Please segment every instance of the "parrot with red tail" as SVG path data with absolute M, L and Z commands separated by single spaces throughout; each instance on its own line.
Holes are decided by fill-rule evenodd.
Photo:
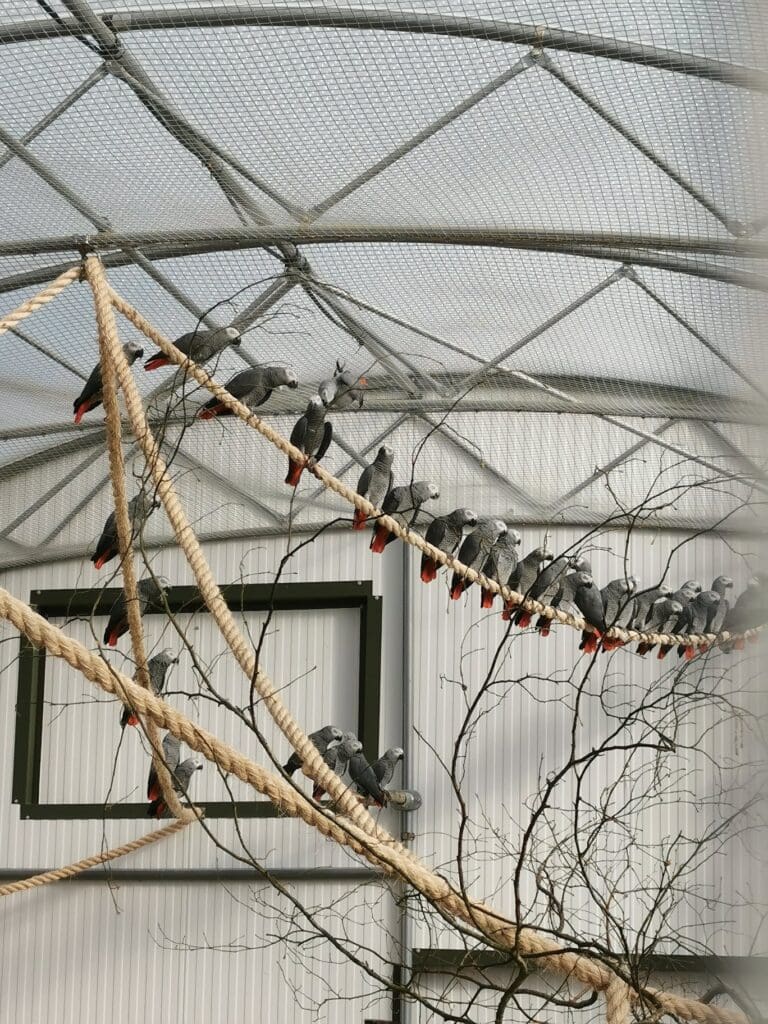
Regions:
M 102 404 L 103 396 L 103 383 L 101 367 L 100 361 L 93 369 L 80 395 L 73 401 L 74 424 L 79 424 L 85 414 Z M 128 342 L 122 345 L 124 355 L 130 367 L 143 354 L 143 349 L 138 343 Z
M 672 599 L 683 606 L 683 610 L 676 621 L 667 623 L 663 632 L 670 633 L 679 633 L 678 625 L 684 620 L 685 607 L 702 591 L 701 584 L 696 580 L 688 580 L 672 595 Z M 674 645 L 660 645 L 657 657 L 660 661 L 664 659 Z
M 392 488 L 386 496 L 382 504 L 382 513 L 393 518 L 405 529 L 410 529 L 415 525 L 422 505 L 428 500 L 433 500 L 439 498 L 439 489 L 429 481 L 418 481 L 411 484 Z M 375 526 L 370 548 L 373 553 L 382 553 L 387 545 L 395 539 L 395 535 L 379 520 Z
M 225 386 L 227 391 L 252 411 L 267 402 L 275 389 L 284 386 L 293 389 L 298 388 L 298 381 L 295 375 L 289 368 L 281 366 L 258 366 L 241 371 L 234 375 Z M 213 397 L 196 413 L 199 419 L 205 420 L 234 414 L 218 398 Z
M 171 776 L 179 764 L 180 756 L 180 740 L 171 733 L 167 733 L 162 742 L 162 757 Z M 152 803 L 161 798 L 161 791 L 157 774 L 153 762 L 150 768 L 147 784 L 147 799 Z
M 381 508 L 383 501 L 392 487 L 393 481 L 392 467 L 394 455 L 393 450 L 385 445 L 381 445 L 373 462 L 364 469 L 358 481 L 357 493 L 364 497 L 377 508 Z M 367 520 L 367 514 L 355 507 L 352 528 L 358 531 L 363 529 Z
M 323 755 L 324 762 L 341 778 L 345 775 L 350 758 L 363 749 L 362 745 L 353 733 L 347 732 L 340 741 L 331 741 Z M 319 801 L 327 791 L 319 784 L 315 783 L 313 790 L 313 799 Z
M 165 686 L 167 673 L 171 664 L 178 664 L 178 658 L 174 658 L 171 650 L 165 649 L 146 662 L 153 693 L 158 696 L 163 692 Z M 121 727 L 138 725 L 139 719 L 131 707 L 124 707 L 121 716 Z
M 343 735 L 341 730 L 332 725 L 328 725 L 308 735 L 308 738 L 322 755 L 331 743 L 341 741 Z M 294 751 L 289 758 L 285 765 L 282 766 L 282 770 L 290 776 L 294 774 L 302 765 L 303 761 L 299 754 Z
M 547 596 L 547 603 L 554 608 L 561 608 L 565 611 L 570 611 L 573 607 L 574 594 L 579 584 L 577 577 L 578 572 L 591 573 L 591 564 L 585 557 L 577 556 L 573 562 L 572 570 L 559 578 L 554 592 Z M 548 637 L 554 620 L 541 614 L 536 623 L 536 629 L 541 637 Z
M 565 576 L 569 569 L 574 568 L 578 560 L 574 557 L 562 556 L 551 560 L 539 573 L 526 591 L 521 591 L 524 598 L 538 601 L 543 604 L 547 604 L 550 597 L 554 595 L 561 581 Z M 521 606 L 515 614 L 514 621 L 521 629 L 526 628 L 530 625 L 533 614 Z
M 517 549 L 521 542 L 521 535 L 517 530 L 508 527 L 507 532 L 501 535 L 491 549 L 481 570 L 481 574 L 503 586 L 517 566 L 519 557 Z M 495 598 L 495 592 L 482 586 L 481 591 L 481 609 L 491 609 Z
M 589 655 L 596 652 L 601 638 L 607 628 L 605 620 L 603 602 L 600 590 L 596 586 L 590 574 L 584 573 L 579 573 L 579 584 L 574 595 L 574 603 L 587 623 L 594 628 L 594 632 L 584 630 L 579 648 Z
M 116 646 L 118 639 L 128 631 L 129 627 L 124 592 L 121 591 L 111 609 L 108 623 L 105 630 L 103 642 L 112 647 Z M 169 582 L 158 576 L 156 581 L 152 576 L 138 581 L 137 585 L 138 599 L 140 614 L 143 615 L 151 604 L 160 604 Z
M 665 595 L 656 599 L 653 603 L 642 626 L 635 626 L 644 632 L 651 633 L 668 633 L 674 629 L 683 611 L 684 605 L 673 597 Z M 637 652 L 640 656 L 644 656 L 653 648 L 654 644 L 647 641 L 643 641 L 638 645 Z
M 306 410 L 296 423 L 290 436 L 291 443 L 303 452 L 306 458 L 303 462 L 289 458 L 289 469 L 284 483 L 296 488 L 306 464 L 319 462 L 326 453 L 331 443 L 333 430 L 331 423 L 325 420 L 325 408 L 319 396 L 315 395 L 311 398 Z
M 388 798 L 386 793 L 382 788 L 373 769 L 360 749 L 349 758 L 348 770 L 350 778 L 356 784 L 358 793 L 371 799 L 375 805 L 381 808 L 386 804 Z
M 701 591 L 686 606 L 678 624 L 676 632 L 696 635 L 707 631 L 707 624 L 716 613 L 722 599 L 720 594 L 716 591 Z M 686 660 L 692 660 L 698 652 L 698 647 L 691 644 L 680 644 L 677 650 L 680 657 L 684 656 Z
M 241 343 L 241 335 L 239 330 L 233 327 L 227 327 L 192 331 L 184 334 L 174 341 L 174 345 L 184 356 L 198 364 L 203 364 L 230 345 L 236 346 Z M 152 371 L 161 367 L 172 365 L 171 360 L 160 350 L 151 356 L 144 364 L 145 371 Z
M 487 517 L 483 517 L 478 520 L 477 526 L 464 538 L 458 551 L 457 558 L 459 562 L 479 573 L 485 564 L 494 546 L 508 531 L 507 525 L 504 521 Z M 471 582 L 455 571 L 452 577 L 450 594 L 451 600 L 458 600 L 463 592 L 471 586 Z
M 181 796 L 186 796 L 190 785 L 191 779 L 195 771 L 203 769 L 203 765 L 193 758 L 189 758 L 177 766 L 171 774 L 171 778 L 174 790 Z M 147 816 L 158 818 L 166 816 L 167 810 L 161 794 L 152 801 L 147 811 Z
M 515 592 L 525 595 L 538 576 L 545 562 L 551 562 L 554 556 L 544 544 L 534 549 L 518 562 L 508 579 L 507 586 Z M 501 618 L 506 621 L 513 617 L 515 605 L 506 603 Z
M 623 628 L 631 622 L 634 614 L 635 604 L 633 595 L 639 584 L 639 578 L 632 576 L 615 579 L 603 588 L 601 592 L 604 608 L 604 616 L 609 629 L 615 627 Z M 610 652 L 622 646 L 625 642 L 616 637 L 604 637 L 602 643 L 603 652 Z
M 425 540 L 433 546 L 448 555 L 453 554 L 461 542 L 463 534 L 465 528 L 472 528 L 476 526 L 478 521 L 477 515 L 473 510 L 465 508 L 458 508 L 447 515 L 435 517 L 429 525 L 425 534 Z M 423 553 L 421 559 L 421 568 L 420 572 L 421 580 L 426 584 L 437 578 L 438 564 L 429 554 Z
M 118 555 L 118 538 L 115 512 L 113 510 L 107 518 L 95 550 L 91 557 L 95 569 L 100 569 L 108 562 Z M 138 536 L 144 524 L 153 511 L 161 505 L 158 499 L 151 500 L 143 490 L 128 502 L 127 509 L 133 537 Z

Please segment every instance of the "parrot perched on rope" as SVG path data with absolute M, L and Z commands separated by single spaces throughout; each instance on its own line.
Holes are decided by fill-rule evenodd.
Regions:
M 195 363 L 202 365 L 229 346 L 238 346 L 241 342 L 241 332 L 232 326 L 227 328 L 199 329 L 183 334 L 174 343 L 175 347 L 184 355 Z M 171 360 L 160 350 L 151 356 L 144 364 L 145 371 L 151 371 L 164 366 L 173 365 Z
M 637 626 L 641 631 L 649 633 L 669 633 L 677 623 L 683 611 L 684 605 L 669 595 L 656 598 L 647 614 L 645 622 L 642 627 Z M 654 647 L 653 643 L 643 641 L 638 644 L 637 652 L 640 656 L 644 656 Z
M 360 749 L 350 757 L 348 767 L 349 776 L 356 785 L 358 793 L 369 798 L 379 807 L 383 807 L 387 801 L 387 795 L 381 787 L 376 775 Z
M 177 766 L 171 775 L 174 790 L 181 796 L 187 794 L 191 779 L 195 771 L 203 769 L 203 764 L 193 758 L 189 758 Z M 167 810 L 161 794 L 151 802 L 147 812 L 147 816 L 161 818 L 166 814 Z
M 518 548 L 522 539 L 520 533 L 515 529 L 508 527 L 506 533 L 502 534 L 493 545 L 481 569 L 483 575 L 503 586 L 515 570 L 519 561 Z M 495 592 L 482 586 L 481 591 L 481 609 L 488 609 L 492 607 L 495 597 Z
M 571 611 L 574 607 L 574 596 L 579 583 L 577 577 L 579 572 L 591 574 L 591 564 L 587 559 L 578 555 L 573 562 L 572 569 L 558 578 L 555 588 L 547 598 L 547 603 L 554 608 L 561 608 L 565 611 Z M 554 620 L 541 614 L 536 623 L 536 629 L 541 637 L 548 637 Z
M 534 549 L 523 558 L 519 560 L 516 566 L 511 573 L 506 585 L 512 590 L 523 595 L 527 593 L 540 573 L 543 563 L 553 561 L 554 555 L 544 544 Z M 502 613 L 502 619 L 509 620 L 515 614 L 514 610 L 516 606 L 505 602 L 505 607 Z
M 463 540 L 457 554 L 457 560 L 464 565 L 478 572 L 482 570 L 494 546 L 500 538 L 506 534 L 508 530 L 507 524 L 503 521 L 489 517 L 481 517 L 477 522 L 476 526 Z M 451 581 L 450 596 L 452 600 L 458 600 L 463 592 L 471 586 L 471 582 L 458 572 L 454 572 Z
M 553 559 L 544 568 L 543 567 L 526 591 L 520 590 L 524 598 L 538 601 L 543 604 L 547 604 L 550 596 L 554 596 L 561 581 L 570 569 L 574 568 L 579 560 L 575 557 L 563 555 Z M 521 628 L 527 628 L 530 624 L 533 614 L 521 606 L 514 615 L 514 622 Z
M 478 520 L 477 514 L 473 510 L 465 508 L 459 508 L 446 515 L 435 517 L 429 525 L 425 534 L 425 540 L 433 546 L 449 555 L 454 554 L 461 541 L 465 529 L 476 527 Z M 439 564 L 427 554 L 423 553 L 421 559 L 421 580 L 427 584 L 436 578 Z
M 345 775 L 349 760 L 362 750 L 362 745 L 353 733 L 348 732 L 343 735 L 341 741 L 334 741 L 328 745 L 322 759 L 341 779 Z M 326 791 L 320 784 L 315 783 L 312 794 L 314 799 L 319 801 Z
M 314 463 L 319 462 L 326 453 L 331 443 L 333 431 L 331 423 L 325 420 L 325 408 L 319 396 L 312 396 L 305 412 L 296 423 L 290 436 L 291 443 L 303 452 L 306 458 L 303 462 L 289 458 L 289 468 L 285 483 L 293 487 L 297 486 L 305 466 L 310 462 Z
M 100 361 L 93 369 L 79 396 L 73 401 L 74 424 L 79 424 L 85 414 L 102 404 L 103 396 L 103 381 Z M 129 366 L 142 356 L 144 350 L 138 343 L 128 342 L 122 345 L 123 352 Z
M 383 501 L 392 487 L 393 481 L 392 467 L 394 455 L 393 450 L 385 445 L 381 445 L 373 462 L 364 469 L 358 481 L 357 493 L 364 497 L 377 508 L 381 508 Z M 367 514 L 355 507 L 352 528 L 359 531 L 363 529 L 367 520 Z
M 721 595 L 715 590 L 700 592 L 686 605 L 680 618 L 676 632 L 695 635 L 705 633 L 707 629 L 707 624 L 714 616 L 722 600 Z M 680 657 L 684 656 L 686 660 L 692 660 L 698 652 L 698 648 L 692 644 L 680 644 L 677 649 Z
M 579 649 L 588 654 L 594 653 L 597 649 L 600 640 L 607 628 L 605 620 L 603 601 L 600 591 L 589 574 L 579 573 L 579 583 L 574 595 L 574 603 L 585 620 L 597 632 L 583 631 Z
M 387 494 L 382 504 L 382 512 L 396 520 L 405 529 L 410 529 L 415 525 L 421 508 L 425 502 L 439 498 L 439 490 L 435 485 L 427 481 L 417 481 L 412 484 L 394 487 Z M 396 537 L 380 520 L 375 526 L 370 548 L 375 553 L 382 553 L 387 545 Z
M 173 774 L 179 763 L 181 741 L 171 733 L 167 733 L 162 742 L 163 758 L 169 773 Z M 161 798 L 161 791 L 157 774 L 153 762 L 150 768 L 147 784 L 147 799 L 152 803 Z
M 321 755 L 324 754 L 329 744 L 335 741 L 340 741 L 342 737 L 342 731 L 333 725 L 328 725 L 308 735 L 308 738 L 318 750 Z M 299 754 L 294 751 L 291 755 L 289 759 L 283 767 L 283 771 L 292 776 L 301 766 L 303 762 Z
M 682 605 L 682 611 L 675 622 L 668 622 L 663 632 L 668 633 L 679 633 L 678 625 L 684 620 L 686 606 L 702 591 L 701 584 L 696 580 L 688 580 L 682 585 L 678 591 L 671 595 L 672 599 Z M 673 645 L 660 645 L 657 655 L 658 659 L 662 660 L 671 649 Z
M 631 622 L 634 612 L 634 600 L 633 596 L 639 584 L 639 578 L 632 576 L 615 579 L 603 588 L 601 592 L 604 608 L 604 617 L 608 628 L 614 627 L 623 628 Z M 624 645 L 624 641 L 614 637 L 605 637 L 602 642 L 602 648 L 605 653 Z
M 281 366 L 259 366 L 246 369 L 234 375 L 225 386 L 227 391 L 252 411 L 267 402 L 275 389 L 283 386 L 293 389 L 298 388 L 298 381 L 294 373 L 289 368 Z M 197 413 L 197 417 L 204 420 L 222 416 L 233 415 L 230 409 L 216 397 L 212 397 Z

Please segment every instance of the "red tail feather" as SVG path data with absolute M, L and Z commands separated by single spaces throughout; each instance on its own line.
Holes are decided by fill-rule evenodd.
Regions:
M 159 802 L 154 812 L 154 817 L 158 819 L 162 818 L 166 810 L 164 803 Z
M 670 648 L 668 647 L 661 647 L 658 652 L 657 657 L 658 660 L 663 660 L 666 656 Z
M 122 634 L 118 628 L 113 628 L 109 633 L 107 637 L 107 644 L 111 647 L 115 647 L 119 638 Z
M 290 486 L 295 487 L 298 485 L 304 466 L 302 463 L 298 463 L 293 460 L 289 460 L 289 469 L 284 482 Z
M 159 353 L 148 360 L 145 364 L 145 371 L 151 371 L 170 364 L 170 360 L 163 354 Z
M 161 793 L 158 781 L 154 780 L 152 784 L 148 789 L 147 797 L 150 802 L 154 802 L 156 800 L 160 797 Z
M 684 654 L 685 660 L 689 661 L 696 657 L 697 653 L 698 653 L 695 647 L 690 645 L 685 648 Z
M 203 420 L 208 420 L 213 418 L 220 414 L 225 407 L 222 403 L 216 405 L 211 407 L 204 407 L 199 410 L 196 417 Z
M 487 609 L 492 607 L 494 601 L 495 595 L 491 590 L 482 589 L 481 594 L 481 609 Z
M 139 718 L 135 713 L 131 713 L 127 719 L 126 724 L 130 726 L 138 726 L 139 722 Z M 154 797 L 150 798 L 154 800 Z
M 506 604 L 502 612 L 501 617 L 503 621 L 509 621 L 512 616 L 512 605 Z
M 585 641 L 583 649 L 585 654 L 593 654 L 597 649 L 600 638 L 599 634 L 590 634 Z
M 85 413 L 91 409 L 91 405 L 89 401 L 85 399 L 76 409 L 74 417 L 74 423 L 79 425 Z
M 112 549 L 108 549 L 93 560 L 95 569 L 101 569 L 109 560 L 115 556 L 116 552 Z
M 458 600 L 463 592 L 463 582 L 460 578 L 460 580 L 453 584 L 450 596 L 452 600 Z
M 532 616 L 530 612 L 524 610 L 518 613 L 517 624 L 521 629 L 527 628 L 530 624 Z
M 421 579 L 423 583 L 428 583 L 434 580 L 437 576 L 437 568 L 436 563 L 431 559 L 427 558 L 422 562 L 421 573 Z
M 352 529 L 358 531 L 363 529 L 367 520 L 367 515 L 359 509 L 355 508 L 353 519 Z
M 549 637 L 551 629 L 551 624 L 548 620 L 547 622 L 539 627 L 539 632 L 541 637 Z
M 383 553 L 385 549 L 389 532 L 386 527 L 378 524 L 375 529 L 373 538 L 371 542 L 370 548 L 373 553 Z

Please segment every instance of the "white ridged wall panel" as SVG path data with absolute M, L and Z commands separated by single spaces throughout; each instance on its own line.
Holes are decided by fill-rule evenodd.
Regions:
M 5 1021 L 56 1022 L 119 1022 L 123 1024 L 212 1024 L 216 1022 L 263 1020 L 309 1024 L 391 1017 L 391 998 L 347 960 L 320 944 L 291 945 L 290 937 L 306 938 L 305 921 L 290 922 L 291 903 L 263 884 L 228 883 L 224 884 L 62 884 L 34 894 L 7 899 L 3 906 L 5 926 L 0 933 L 0 1018 Z M 310 882 L 288 883 L 289 890 L 311 908 L 322 907 L 317 917 L 333 934 L 341 936 L 375 969 L 390 977 L 391 933 L 397 926 L 387 888 L 375 882 L 353 890 L 349 883 L 326 882 L 320 894 Z

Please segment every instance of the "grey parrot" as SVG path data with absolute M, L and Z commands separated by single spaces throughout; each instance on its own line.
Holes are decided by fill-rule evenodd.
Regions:
M 459 549 L 457 557 L 458 561 L 470 568 L 480 572 L 487 560 L 493 547 L 501 537 L 507 533 L 508 528 L 506 523 L 501 520 L 485 517 L 478 519 L 477 525 L 464 539 Z M 452 577 L 450 594 L 451 600 L 458 600 L 463 592 L 471 586 L 471 582 L 455 571 Z
M 342 731 L 333 725 L 328 725 L 308 735 L 308 738 L 322 755 L 324 754 L 329 744 L 335 741 L 340 741 L 342 737 Z M 303 762 L 300 756 L 294 751 L 284 766 L 283 764 L 283 769 L 289 776 L 294 774 L 301 766 Z
M 715 606 L 711 610 L 704 632 L 717 635 L 723 631 L 725 620 L 731 606 L 725 595 L 727 590 L 733 588 L 734 584 L 733 580 L 729 577 L 721 575 L 715 578 L 711 585 L 710 590 L 719 593 L 721 597 L 720 602 Z M 709 644 L 702 645 L 701 650 L 708 650 Z
M 597 649 L 600 640 L 607 628 L 605 620 L 603 602 L 600 590 L 596 586 L 590 574 L 584 573 L 579 573 L 578 585 L 574 594 L 574 603 L 588 624 L 593 627 L 596 632 L 583 631 L 579 649 L 588 654 L 594 653 Z
M 291 443 L 303 452 L 306 458 L 303 462 L 289 458 L 289 468 L 285 483 L 293 487 L 298 486 L 302 472 L 309 461 L 318 462 L 326 453 L 331 443 L 333 430 L 331 423 L 325 420 L 325 408 L 319 396 L 313 396 L 310 400 L 305 412 L 296 423 L 290 436 Z
M 539 601 L 544 604 L 548 603 L 549 598 L 555 594 L 561 581 L 570 569 L 575 567 L 577 561 L 575 557 L 563 555 L 553 559 L 541 570 L 526 590 L 521 592 L 524 597 Z M 530 623 L 533 614 L 521 606 L 514 615 L 514 622 L 521 628 L 526 628 Z
M 684 612 L 687 605 L 702 591 L 701 584 L 695 580 L 688 580 L 675 592 L 671 595 L 672 599 L 682 605 L 683 609 L 676 621 L 667 623 L 666 627 L 663 631 L 669 633 L 676 633 L 680 632 L 679 625 L 683 622 Z M 673 645 L 660 645 L 657 657 L 662 660 L 671 649 Z
M 591 563 L 582 556 L 576 556 L 572 563 L 572 569 L 558 578 L 555 588 L 547 598 L 551 607 L 558 608 L 562 606 L 564 611 L 569 611 L 573 606 L 575 592 L 579 584 L 576 576 L 580 572 L 591 574 Z M 550 633 L 552 625 L 554 620 L 540 614 L 535 626 L 541 637 L 547 637 Z
M 91 560 L 97 570 L 118 555 L 118 538 L 115 511 L 109 514 L 106 520 L 100 537 L 97 543 L 95 552 L 91 555 Z M 156 499 L 152 500 L 143 490 L 136 495 L 128 502 L 127 511 L 134 535 L 138 534 L 141 528 L 153 511 L 161 505 L 160 501 Z
M 362 750 L 362 745 L 353 733 L 348 732 L 343 734 L 341 741 L 329 744 L 323 756 L 324 761 L 339 777 L 343 778 L 350 759 Z M 315 783 L 312 796 L 315 800 L 319 800 L 326 792 L 322 786 Z
M 165 649 L 147 660 L 147 668 L 153 693 L 158 696 L 162 694 L 164 689 L 168 670 L 172 664 L 178 664 L 179 659 L 174 657 L 170 649 Z M 138 725 L 138 718 L 135 712 L 129 707 L 124 707 L 121 716 L 121 727 Z
M 473 510 L 465 508 L 457 508 L 447 515 L 435 517 L 429 525 L 425 534 L 426 541 L 446 554 L 453 554 L 461 542 L 464 530 L 476 526 L 478 521 L 477 515 Z M 421 580 L 425 583 L 429 583 L 437 577 L 438 563 L 425 552 L 421 559 Z
M 542 569 L 542 563 L 551 562 L 554 556 L 544 544 L 532 550 L 522 559 L 518 561 L 517 565 L 510 575 L 506 585 L 517 593 L 525 594 L 532 585 Z M 516 606 L 507 602 L 501 616 L 505 621 L 511 618 Z
M 635 594 L 635 599 L 632 619 L 631 628 L 637 630 L 642 631 L 654 603 L 663 597 L 668 597 L 671 593 L 671 588 L 664 584 L 640 591 Z
M 412 484 L 395 487 L 388 492 L 381 506 L 383 513 L 392 517 L 403 527 L 410 529 L 415 525 L 422 505 L 427 501 L 437 499 L 439 495 L 439 489 L 429 481 L 417 481 Z M 377 522 L 375 527 L 370 549 L 375 553 L 382 553 L 386 545 L 396 538 L 382 522 Z
M 121 591 L 114 603 L 110 612 L 110 616 L 105 630 L 103 642 L 112 647 L 116 646 L 118 640 L 129 628 L 124 593 Z M 144 614 L 150 604 L 160 604 L 166 589 L 169 585 L 167 580 L 159 576 L 156 583 L 154 578 L 148 577 L 138 581 L 137 585 L 138 599 L 140 614 Z
M 100 361 L 93 369 L 79 396 L 73 401 L 74 424 L 79 424 L 84 414 L 96 408 L 102 404 L 103 396 L 102 392 L 103 384 L 101 365 Z M 122 345 L 124 355 L 130 366 L 143 355 L 143 349 L 138 343 L 129 342 Z
M 667 595 L 656 599 L 647 614 L 645 622 L 642 626 L 635 627 L 645 632 L 652 633 L 665 633 L 675 626 L 683 610 L 684 605 L 671 596 Z M 642 656 L 648 653 L 655 644 L 643 641 L 638 644 L 637 653 Z
M 377 760 L 372 763 L 370 767 L 380 786 L 384 788 L 390 783 L 394 775 L 397 765 L 404 755 L 403 748 L 396 747 L 387 749 Z M 363 792 L 359 785 L 358 792 Z
M 169 772 L 173 774 L 179 764 L 180 754 L 180 740 L 171 733 L 167 733 L 162 742 L 163 759 Z M 149 772 L 147 784 L 147 798 L 151 803 L 161 797 L 161 792 L 158 778 L 153 762 Z
M 503 586 L 516 568 L 519 559 L 518 548 L 522 539 L 520 533 L 515 529 L 508 527 L 507 532 L 501 535 L 491 549 L 480 571 L 487 577 Z M 483 587 L 481 591 L 481 609 L 487 609 L 492 607 L 495 597 L 495 592 Z
M 393 483 L 392 467 L 394 455 L 393 450 L 385 445 L 381 445 L 373 462 L 364 469 L 358 481 L 357 493 L 369 500 L 376 508 L 380 508 Z M 355 530 L 362 530 L 367 520 L 367 514 L 355 508 L 352 527 Z
M 358 792 L 369 798 L 379 807 L 383 807 L 387 801 L 387 797 L 378 780 L 376 775 L 361 750 L 353 754 L 349 760 L 348 769 L 351 780 L 356 784 Z
M 200 329 L 183 334 L 174 343 L 175 347 L 191 360 L 198 364 L 203 364 L 230 345 L 238 346 L 241 342 L 241 336 L 239 331 L 233 327 L 226 328 Z M 151 371 L 172 363 L 162 351 L 157 351 L 144 363 L 145 371 Z
M 715 614 L 722 600 L 721 596 L 716 590 L 699 592 L 686 606 L 679 620 L 677 632 L 691 634 L 701 634 L 707 631 L 707 624 Z M 692 661 L 700 649 L 692 644 L 680 644 L 678 648 L 678 655 Z
M 171 775 L 174 790 L 181 795 L 186 795 L 194 772 L 203 769 L 203 764 L 193 758 L 189 758 L 177 766 Z M 147 812 L 148 816 L 160 818 L 167 814 L 167 810 L 161 794 L 151 802 Z
M 608 628 L 615 627 L 623 628 L 631 622 L 634 612 L 634 600 L 633 596 L 639 584 L 638 577 L 630 576 L 616 579 L 607 584 L 601 591 L 604 609 L 604 617 Z M 614 637 L 602 639 L 602 647 L 604 652 L 612 651 L 624 644 L 623 640 Z
M 755 574 L 748 582 L 746 588 L 737 598 L 732 608 L 728 610 L 723 625 L 723 630 L 735 634 L 739 634 L 763 624 L 768 620 L 768 591 L 764 584 L 762 576 Z M 739 636 L 739 639 L 727 642 L 723 647 L 724 651 L 740 650 L 744 649 L 744 638 Z
M 355 407 L 362 408 L 364 399 L 364 390 L 367 385 L 367 379 L 344 369 L 344 365 L 341 361 L 337 361 L 333 377 L 322 381 L 318 389 L 319 396 L 326 407 L 338 410 L 349 409 Z
M 283 386 L 293 389 L 298 388 L 298 381 L 292 370 L 283 366 L 258 366 L 246 369 L 234 375 L 225 386 L 227 391 L 252 411 L 265 403 L 276 389 Z M 231 411 L 217 397 L 212 397 L 197 413 L 198 418 L 206 420 L 219 416 L 233 415 Z

